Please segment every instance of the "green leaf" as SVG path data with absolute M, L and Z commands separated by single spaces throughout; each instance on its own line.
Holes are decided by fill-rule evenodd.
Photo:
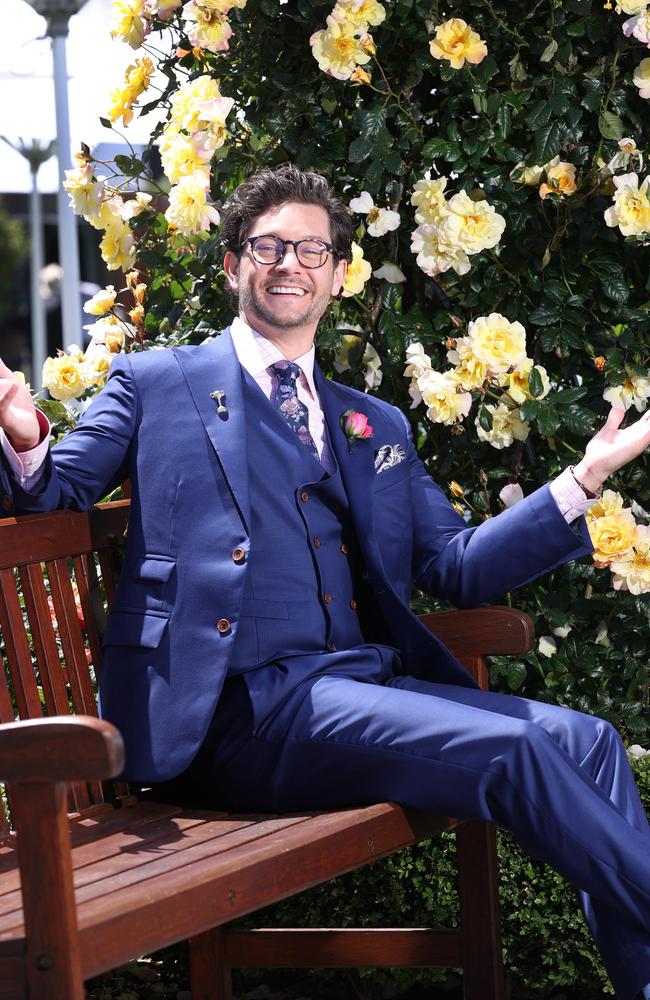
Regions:
M 514 662 L 509 665 L 506 678 L 509 687 L 511 691 L 515 691 L 519 689 L 527 678 L 527 669 L 525 664 L 521 662 Z
M 530 321 L 537 326 L 546 326 L 558 323 L 562 320 L 562 313 L 556 306 L 543 301 L 529 316 Z
M 540 410 L 537 419 L 537 425 L 540 433 L 546 436 L 551 436 L 555 434 L 561 425 L 562 421 L 556 411 L 549 405 Z
M 436 137 L 427 141 L 423 147 L 422 152 L 422 156 L 424 160 L 440 158 L 446 158 L 450 143 L 443 139 Z
M 348 151 L 348 158 L 351 163 L 357 163 L 362 161 L 371 153 L 371 146 L 366 137 L 362 135 L 354 139 L 350 144 Z
M 628 301 L 630 294 L 630 289 L 621 269 L 619 272 L 606 277 L 601 280 L 601 285 L 604 292 L 609 298 L 618 303 L 624 303 Z
M 493 419 L 492 412 L 484 405 L 482 405 L 479 410 L 478 418 L 481 428 L 487 432 L 491 431 L 493 427 Z
M 558 49 L 558 44 L 555 39 L 551 39 L 545 48 L 540 57 L 540 62 L 545 63 L 550 62 L 556 53 Z
M 600 114 L 598 120 L 598 125 L 600 133 L 604 138 L 618 140 L 624 137 L 624 126 L 620 117 L 612 112 L 606 111 Z
M 528 381 L 529 389 L 533 397 L 537 398 L 541 396 L 544 391 L 544 384 L 540 373 L 538 367 L 533 367 L 530 372 Z
M 593 431 L 595 420 L 595 415 L 590 411 L 576 404 L 573 404 L 566 409 L 561 411 L 562 422 L 573 434 L 584 436 L 588 435 Z
M 115 155 L 115 163 L 118 169 L 126 176 L 137 176 L 145 172 L 145 165 L 140 159 L 134 156 L 129 156 L 122 154 Z
M 551 107 L 548 101 L 544 100 L 538 100 L 532 106 L 526 118 L 527 123 L 531 129 L 536 129 L 542 127 L 548 123 L 552 113 Z M 539 159 L 537 162 L 542 163 Z
M 559 153 L 561 142 L 561 132 L 559 122 L 554 122 L 551 124 L 538 130 L 536 134 L 533 149 L 533 154 L 534 162 L 541 165 L 545 164 Z

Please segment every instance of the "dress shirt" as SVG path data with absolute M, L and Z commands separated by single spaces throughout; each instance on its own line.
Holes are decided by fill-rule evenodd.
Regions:
M 285 358 L 277 347 L 238 317 L 230 324 L 233 343 L 240 363 L 249 373 L 270 400 L 274 390 L 274 377 L 268 370 L 269 366 Z M 314 380 L 315 350 L 313 346 L 310 350 L 294 361 L 301 367 L 301 374 L 297 382 L 298 397 L 307 407 L 309 415 L 309 429 L 325 470 L 331 473 L 334 468 L 333 456 L 329 445 L 324 417 Z M 0 444 L 16 479 L 26 491 L 36 488 L 41 478 L 49 444 L 50 424 L 41 412 L 37 411 L 42 440 L 34 449 L 17 454 L 0 427 Z M 571 523 L 587 511 L 597 501 L 587 497 L 567 468 L 550 483 L 551 493 L 567 523 Z

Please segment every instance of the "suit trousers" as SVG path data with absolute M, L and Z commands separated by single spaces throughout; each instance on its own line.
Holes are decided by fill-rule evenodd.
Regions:
M 387 800 L 431 812 L 487 820 L 512 832 L 527 852 L 549 864 L 576 886 L 582 907 L 618 997 L 629 1000 L 650 981 L 650 831 L 620 737 L 607 721 L 564 708 L 517 697 L 417 679 L 402 673 L 398 655 L 388 647 L 364 646 L 336 654 L 291 656 L 227 680 L 208 735 L 194 762 L 180 779 L 188 795 L 237 810 L 279 812 L 352 806 Z

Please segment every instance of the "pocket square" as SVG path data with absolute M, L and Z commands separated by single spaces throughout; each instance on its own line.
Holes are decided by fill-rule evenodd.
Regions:
M 381 473 L 393 467 L 406 459 L 406 453 L 404 447 L 399 444 L 390 445 L 386 444 L 380 447 L 375 455 L 375 469 L 376 473 Z

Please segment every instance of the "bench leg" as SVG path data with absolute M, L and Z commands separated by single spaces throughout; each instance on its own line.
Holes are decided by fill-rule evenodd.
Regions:
M 232 1000 L 232 990 L 231 969 L 223 961 L 223 953 L 221 929 L 216 928 L 191 938 L 189 942 L 190 949 L 191 992 L 192 1000 Z
M 495 828 L 487 823 L 480 821 L 464 824 L 456 833 L 457 842 L 462 928 L 463 972 L 464 1000 L 504 1000 L 505 992 L 501 942 L 498 888 L 498 869 Z

